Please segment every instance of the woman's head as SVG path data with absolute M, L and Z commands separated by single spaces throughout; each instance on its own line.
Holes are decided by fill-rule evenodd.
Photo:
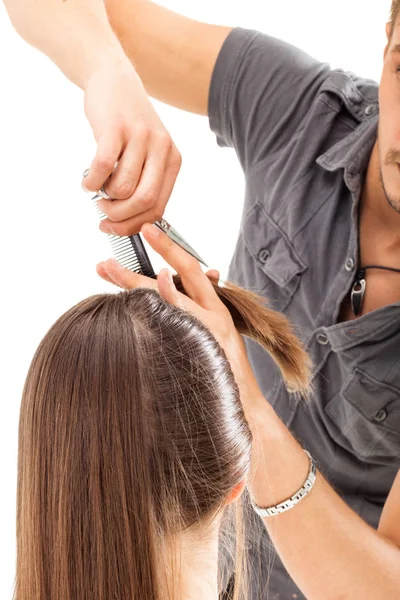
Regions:
M 248 472 L 251 436 L 243 415 L 235 382 L 224 354 L 212 336 L 198 320 L 165 302 L 155 291 L 140 289 L 113 295 L 94 296 L 74 307 L 56 322 L 38 348 L 28 375 L 21 409 L 18 526 L 18 547 L 22 564 L 20 574 L 30 572 L 29 588 L 16 588 L 18 600 L 59 598 L 60 585 L 66 599 L 137 599 L 133 593 L 140 580 L 142 598 L 156 598 L 156 568 L 165 540 L 186 529 L 210 522 L 226 503 L 232 490 L 244 480 Z
M 31 364 L 24 391 L 20 419 L 17 543 L 18 554 L 15 600 L 111 600 L 158 600 L 166 596 L 162 590 L 170 543 L 185 532 L 205 536 L 249 472 L 251 437 L 240 403 L 239 394 L 227 358 L 209 331 L 194 317 L 165 302 L 156 292 L 144 288 L 129 292 L 91 297 L 74 307 L 57 321 L 42 341 Z M 300 389 L 307 384 L 308 363 L 285 318 L 267 309 L 255 295 L 231 286 L 216 289 L 231 313 L 240 332 L 257 340 L 273 355 L 292 388 Z

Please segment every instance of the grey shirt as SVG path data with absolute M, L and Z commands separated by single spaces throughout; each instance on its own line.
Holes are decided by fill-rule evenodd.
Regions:
M 253 343 L 248 344 L 250 358 L 264 395 L 297 438 L 313 455 L 320 469 L 347 503 L 373 527 L 377 526 L 382 508 L 400 465 L 400 303 L 384 307 L 351 322 L 338 323 L 339 307 L 353 284 L 357 264 L 357 207 L 367 165 L 376 138 L 378 118 L 378 85 L 340 70 L 333 70 L 286 43 L 256 32 L 236 29 L 228 37 L 219 55 L 212 78 L 209 102 L 210 124 L 220 146 L 232 146 L 236 151 L 246 177 L 246 193 L 239 237 L 230 269 L 231 280 L 266 297 L 272 307 L 285 313 L 306 345 L 315 365 L 312 396 L 310 402 L 297 404 L 286 392 L 280 374 L 267 354 Z M 250 538 L 252 592 L 249 600 L 261 598 L 290 600 L 304 598 L 287 574 L 278 557 L 271 563 L 271 551 L 265 530 L 259 523 Z

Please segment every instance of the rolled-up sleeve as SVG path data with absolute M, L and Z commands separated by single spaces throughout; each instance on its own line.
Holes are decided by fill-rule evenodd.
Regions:
M 211 130 L 216 134 L 218 145 L 234 147 L 245 171 L 261 160 L 269 153 L 273 153 L 284 147 L 305 120 L 320 87 L 330 72 L 329 66 L 314 59 L 304 52 L 287 43 L 256 31 L 237 28 L 228 35 L 215 64 L 210 87 L 208 112 Z

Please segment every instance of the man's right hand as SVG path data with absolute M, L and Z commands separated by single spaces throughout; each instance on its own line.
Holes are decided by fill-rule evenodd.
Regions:
M 99 207 L 109 218 L 101 222 L 101 229 L 111 228 L 114 233 L 121 235 L 136 233 L 145 222 L 154 222 L 162 216 L 180 168 L 181 160 L 179 153 L 152 106 L 140 79 L 126 54 L 109 21 L 103 0 L 70 0 L 64 3 L 51 0 L 4 0 L 11 20 L 18 33 L 29 43 L 49 56 L 68 78 L 85 92 L 85 111 L 98 145 L 96 154 L 83 185 L 88 191 L 97 192 L 105 183 L 105 189 L 114 202 L 102 200 Z
M 85 89 L 85 112 L 92 128 L 98 145 L 96 154 L 88 173 L 82 184 L 85 190 L 95 192 L 105 184 L 104 190 L 112 200 L 103 199 L 99 200 L 99 208 L 108 218 L 100 222 L 100 230 L 118 235 L 130 235 L 138 232 L 144 223 L 153 222 L 161 218 L 175 183 L 181 164 L 181 156 L 150 102 L 139 77 L 127 59 L 126 60 L 105 62 L 91 76 Z
M 110 259 L 97 265 L 97 273 L 105 280 L 124 289 L 133 289 L 139 287 L 149 287 L 156 290 L 170 303 L 193 314 L 209 329 L 223 349 L 231 365 L 237 383 L 239 387 L 244 410 L 248 414 L 258 407 L 258 402 L 262 399 L 262 407 L 265 402 L 248 359 L 244 342 L 236 327 L 231 315 L 228 309 L 218 296 L 212 284 L 219 280 L 219 271 L 213 270 L 204 273 L 198 261 L 172 241 L 167 235 L 151 224 L 145 224 L 141 232 L 147 243 L 179 274 L 186 293 L 181 293 L 176 289 L 168 269 L 162 269 L 156 280 L 133 272 L 123 267 L 115 259 Z
M 14 27 L 25 40 L 49 56 L 68 78 L 85 91 L 85 111 L 98 144 L 97 152 L 83 185 L 88 191 L 97 192 L 105 183 L 105 190 L 114 201 L 101 200 L 99 208 L 109 217 L 101 222 L 101 229 L 110 228 L 111 232 L 121 235 L 137 233 L 145 222 L 154 222 L 161 217 L 174 185 L 181 163 L 180 155 L 153 108 L 143 86 L 142 81 L 148 93 L 162 101 L 195 113 L 206 115 L 211 77 L 216 60 L 222 45 L 231 29 L 197 22 L 177 14 L 148 0 L 70 0 L 66 2 L 55 2 L 51 0 L 4 0 Z

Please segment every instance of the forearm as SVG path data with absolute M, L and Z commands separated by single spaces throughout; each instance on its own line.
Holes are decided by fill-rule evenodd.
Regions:
M 121 46 L 109 23 L 103 0 L 5 0 L 5 4 L 13 24 L 18 33 L 30 44 L 45 53 L 52 61 L 56 63 L 66 76 L 77 85 L 84 89 L 91 74 L 105 62 L 118 60 L 125 61 L 128 67 L 128 62 Z
M 176 13 L 148 0 L 104 0 L 110 22 L 122 44 L 127 55 L 134 65 L 149 94 L 162 101 L 182 109 L 201 114 L 207 114 L 208 94 L 213 68 L 221 47 L 232 28 L 202 23 Z
M 316 482 L 310 493 L 292 509 L 277 516 L 263 519 L 279 555 L 290 573 L 309 600 L 352 600 L 356 598 L 396 600 L 400 593 L 400 548 L 369 526 L 348 507 L 318 472 Z M 262 507 L 272 506 L 292 496 L 305 482 L 309 469 L 309 458 L 261 395 L 252 398 L 244 408 L 253 434 L 253 467 L 250 482 L 250 491 L 255 502 Z

